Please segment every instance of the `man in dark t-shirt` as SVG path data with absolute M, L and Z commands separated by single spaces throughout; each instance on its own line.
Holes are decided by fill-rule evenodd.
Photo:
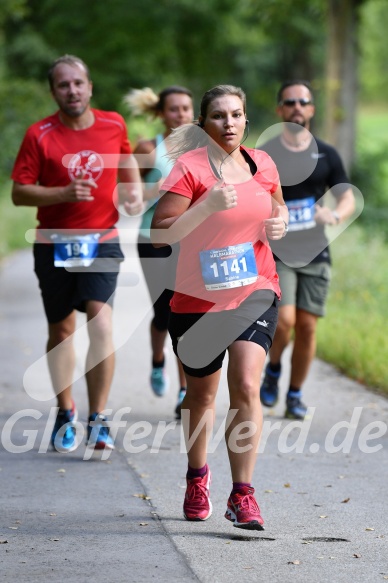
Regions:
M 336 225 L 344 221 L 353 213 L 355 206 L 354 196 L 340 157 L 333 147 L 313 137 L 309 130 L 315 110 L 312 91 L 309 83 L 302 81 L 291 81 L 283 84 L 278 93 L 277 115 L 284 121 L 281 134 L 259 147 L 270 155 L 277 165 L 285 201 L 289 210 L 289 232 L 284 240 L 270 242 L 275 257 L 282 293 L 278 325 L 261 389 L 261 402 L 271 408 L 278 400 L 278 382 L 281 372 L 281 357 L 294 332 L 294 344 L 292 353 L 290 382 L 286 400 L 286 418 L 304 419 L 307 409 L 302 400 L 302 385 L 306 378 L 315 353 L 316 343 L 316 327 L 319 317 L 323 317 L 330 280 L 330 254 L 325 229 L 326 225 Z M 329 188 L 336 202 L 335 211 L 324 205 L 323 196 Z

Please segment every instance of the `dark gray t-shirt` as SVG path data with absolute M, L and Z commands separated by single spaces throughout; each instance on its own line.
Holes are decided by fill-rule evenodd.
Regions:
M 330 257 L 324 225 L 316 224 L 314 218 L 314 204 L 323 204 L 322 197 L 329 188 L 335 197 L 340 197 L 349 186 L 349 181 L 338 153 L 332 146 L 318 139 L 314 138 L 307 149 L 301 152 L 292 152 L 283 145 L 279 136 L 259 147 L 268 153 L 274 161 L 278 170 L 284 198 L 290 212 L 289 232 L 285 238 L 279 241 L 269 241 L 276 259 L 292 266 L 299 266 L 308 264 L 312 262 L 330 262 Z

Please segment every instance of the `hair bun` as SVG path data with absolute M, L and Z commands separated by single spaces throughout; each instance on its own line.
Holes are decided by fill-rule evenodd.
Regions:
M 123 101 L 129 108 L 133 116 L 138 116 L 146 114 L 155 114 L 156 110 L 156 106 L 159 101 L 158 97 L 151 88 L 147 87 L 141 89 L 132 89 L 124 96 Z

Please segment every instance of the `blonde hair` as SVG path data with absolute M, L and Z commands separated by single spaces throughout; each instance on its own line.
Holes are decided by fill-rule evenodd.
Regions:
M 189 124 L 185 124 L 177 128 L 173 129 L 171 134 L 165 139 L 168 143 L 168 158 L 174 162 L 183 154 L 191 150 L 210 145 L 211 139 L 206 132 L 196 123 L 191 123 Z
M 129 108 L 133 116 L 148 115 L 155 117 L 164 110 L 166 99 L 170 94 L 183 94 L 189 96 L 192 100 L 192 93 L 188 88 L 173 85 L 163 89 L 157 96 L 151 88 L 147 87 L 140 89 L 132 89 L 124 96 L 123 101 Z
M 158 96 L 154 92 L 151 88 L 146 87 L 142 89 L 132 89 L 125 95 L 123 99 L 124 103 L 128 106 L 133 116 L 150 115 L 156 115 L 157 111 L 156 106 L 159 100 Z

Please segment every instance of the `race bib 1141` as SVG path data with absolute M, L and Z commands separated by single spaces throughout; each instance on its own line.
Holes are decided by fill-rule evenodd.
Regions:
M 219 290 L 245 286 L 254 283 L 257 279 L 258 275 L 253 246 L 251 242 L 239 244 L 217 249 L 213 249 L 200 252 L 201 271 L 206 290 Z

